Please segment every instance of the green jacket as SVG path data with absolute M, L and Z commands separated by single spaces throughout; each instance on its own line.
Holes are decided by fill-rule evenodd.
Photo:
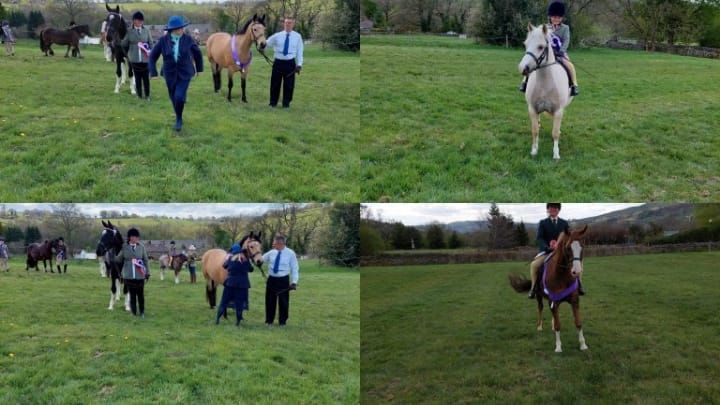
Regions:
M 122 279 L 128 279 L 141 280 L 146 278 L 150 275 L 149 268 L 149 259 L 145 247 L 142 243 L 138 243 L 133 250 L 129 244 L 124 244 L 121 251 L 115 256 L 115 261 L 123 264 L 122 273 Z M 133 263 L 133 259 L 141 259 L 145 268 L 144 272 L 136 269 Z
M 569 26 L 565 24 L 561 24 L 557 29 L 553 31 L 553 28 L 551 24 L 548 24 L 548 27 L 552 33 L 560 39 L 562 44 L 561 49 L 562 53 L 566 53 L 570 42 L 570 31 Z
M 139 49 L 138 45 L 139 42 L 144 42 L 148 44 L 148 51 L 152 50 L 153 44 L 152 37 L 148 29 L 142 26 L 139 33 L 134 26 L 128 30 L 128 33 L 122 40 L 121 44 L 123 48 L 127 48 L 129 44 L 128 58 L 131 63 L 140 63 L 149 61 L 147 54 Z

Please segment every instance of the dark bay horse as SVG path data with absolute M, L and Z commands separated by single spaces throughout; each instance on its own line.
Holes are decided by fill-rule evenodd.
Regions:
M 223 265 L 227 259 L 228 252 L 222 249 L 210 249 L 202 255 L 202 267 L 203 275 L 206 281 L 206 298 L 212 310 L 216 305 L 216 300 L 217 286 L 222 285 L 227 277 L 228 273 Z M 254 265 L 259 268 L 264 279 L 266 276 L 262 268 L 263 261 L 262 252 L 262 232 L 257 234 L 251 233 L 243 237 L 239 243 L 243 249 L 247 252 L 246 254 Z
M 42 261 L 44 266 L 44 271 L 48 272 L 46 260 L 50 260 L 50 270 L 53 274 L 53 250 L 58 248 L 57 238 L 50 241 L 46 240 L 42 243 L 33 243 L 27 246 L 26 272 L 31 268 L 35 268 L 36 271 L 39 271 L 39 262 Z
M 582 247 L 580 240 L 587 230 L 587 225 L 581 230 L 561 233 L 558 238 L 556 248 L 552 254 L 545 263 L 544 270 L 540 276 L 542 290 L 537 293 L 537 330 L 542 331 L 542 321 L 543 299 L 548 299 L 553 317 L 552 324 L 556 339 L 555 352 L 562 352 L 560 336 L 560 324 L 558 308 L 561 302 L 568 302 L 572 307 L 573 315 L 579 338 L 580 350 L 587 350 L 582 328 L 582 324 L 579 309 L 578 279 L 583 271 L 583 260 Z M 531 281 L 515 274 L 509 274 L 510 285 L 518 292 L 526 292 L 530 291 Z
M 124 241 L 122 236 L 118 229 L 109 221 L 106 223 L 103 219 L 102 223 L 103 227 L 96 249 L 96 253 L 97 257 L 103 257 L 107 271 L 109 272 L 111 280 L 111 297 L 108 309 L 113 310 L 115 301 L 120 301 L 120 295 L 117 290 L 122 282 L 122 264 L 118 263 L 114 260 L 115 256 L 119 253 L 122 248 Z M 129 295 L 127 291 L 123 290 L 126 296 L 126 310 L 129 310 Z
M 73 50 L 73 56 L 77 55 L 80 58 L 82 58 L 79 47 L 79 38 L 86 36 L 90 36 L 89 25 L 76 25 L 66 30 L 61 30 L 53 28 L 48 28 L 41 31 L 40 36 L 40 49 L 46 56 L 55 54 L 51 48 L 52 44 L 64 45 L 68 46 L 65 56 L 67 58 L 71 49 Z
M 213 73 L 214 90 L 217 94 L 221 87 L 221 69 L 228 68 L 228 92 L 227 99 L 231 102 L 231 92 L 233 85 L 233 76 L 235 72 L 240 71 L 241 77 L 242 101 L 247 103 L 246 92 L 246 80 L 249 73 L 249 67 L 252 61 L 252 54 L 251 47 L 254 43 L 257 49 L 262 55 L 267 45 L 267 41 L 265 37 L 265 14 L 259 19 L 256 14 L 246 22 L 242 29 L 233 35 L 221 32 L 213 34 L 208 38 L 206 45 L 208 57 Z
M 131 93 L 136 94 L 135 86 L 132 69 L 130 69 L 129 60 L 127 56 L 127 50 L 121 46 L 122 39 L 127 35 L 128 29 L 128 24 L 120 12 L 119 5 L 115 9 L 111 9 L 106 2 L 106 9 L 108 14 L 105 20 L 106 26 L 106 40 L 111 51 L 112 56 L 116 64 L 116 83 L 114 92 L 119 94 L 120 86 L 125 83 L 129 74 L 130 80 Z
M 184 265 L 189 259 L 187 255 L 183 253 L 172 257 L 166 254 L 161 255 L 159 258 L 161 274 L 161 280 L 164 280 L 164 273 L 167 268 L 174 270 L 175 276 L 175 284 L 179 284 L 179 273 Z

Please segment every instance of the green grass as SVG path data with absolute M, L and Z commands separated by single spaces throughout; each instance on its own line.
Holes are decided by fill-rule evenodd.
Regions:
M 542 118 L 538 157 L 530 157 L 531 135 L 525 97 L 515 89 L 522 79 L 516 68 L 524 51 L 479 45 L 454 38 L 411 36 L 362 37 L 361 76 L 361 201 L 445 202 L 450 201 L 531 201 L 551 199 L 593 201 L 715 201 L 720 195 L 720 138 L 716 137 L 720 111 L 720 61 L 665 54 L 602 49 L 571 50 L 582 92 L 566 110 L 560 142 L 561 161 L 552 161 L 551 119 Z
M 569 304 L 560 305 L 563 353 L 554 353 L 554 339 L 547 304 L 544 311 L 545 331 L 535 331 L 536 303 L 511 289 L 506 276 L 511 272 L 527 273 L 527 263 L 506 263 L 362 269 L 361 294 L 362 333 L 361 344 L 362 403 L 376 403 L 394 400 L 400 403 L 585 403 L 713 403 L 720 397 L 720 340 L 717 335 L 720 325 L 717 310 L 720 306 L 718 262 L 718 252 L 586 258 L 584 280 L 588 292 L 580 304 L 584 334 L 590 350 L 580 352 Z
M 160 282 L 157 265 L 152 279 L 146 286 L 146 319 L 133 318 L 120 305 L 108 312 L 109 280 L 100 277 L 95 262 L 82 265 L 71 263 L 67 274 L 26 273 L 20 260 L 13 259 L 10 273 L 0 273 L 0 403 L 256 403 L 357 403 L 359 399 L 359 349 L 360 333 L 358 272 L 328 267 L 318 268 L 316 262 L 302 262 L 299 290 L 292 293 L 288 326 L 267 328 L 264 324 L 264 283 L 259 275 L 251 274 L 250 311 L 245 313 L 246 324 L 240 328 L 234 327 L 234 312 L 229 313 L 231 320 L 214 326 L 214 314 L 204 301 L 204 284 L 200 274 L 198 284 L 189 285 L 187 272 L 182 273 L 179 286 L 167 278 Z
M 0 199 L 7 202 L 46 201 L 96 202 L 101 201 L 254 201 L 356 201 L 359 197 L 359 155 L 357 151 L 359 79 L 359 56 L 324 50 L 314 44 L 306 48 L 306 66 L 296 83 L 295 99 L 290 110 L 271 109 L 267 106 L 270 68 L 258 55 L 248 79 L 248 105 L 240 102 L 240 80 L 236 74 L 233 103 L 226 102 L 226 75 L 220 96 L 213 93 L 212 76 L 209 69 L 191 83 L 185 114 L 185 127 L 179 135 L 172 131 L 174 117 L 163 78 L 151 81 L 152 102 L 147 103 L 130 94 L 128 85 L 118 94 L 113 93 L 115 81 L 113 64 L 105 62 L 99 47 L 84 47 L 85 60 L 64 59 L 64 47 L 55 47 L 56 57 L 43 57 L 36 42 L 20 41 L 15 58 L 0 57 L 0 132 L 3 138 L 0 153 Z

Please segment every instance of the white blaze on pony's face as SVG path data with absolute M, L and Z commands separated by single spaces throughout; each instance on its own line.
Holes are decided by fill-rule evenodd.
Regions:
M 582 255 L 582 247 L 579 241 L 576 240 L 571 242 L 570 247 L 573 255 L 572 268 L 571 272 L 574 278 L 580 277 L 583 271 L 582 260 L 581 261 Z M 576 258 L 579 259 L 581 260 L 576 260 Z
M 526 75 L 531 71 L 529 70 L 536 68 L 538 64 L 537 61 L 544 53 L 549 43 L 547 28 L 543 23 L 541 26 L 535 27 L 529 23 L 528 26 L 528 35 L 525 41 L 524 41 L 526 53 L 521 60 L 518 67 L 521 74 Z M 530 55 L 531 53 L 534 57 Z
M 265 49 L 267 45 L 267 41 L 265 35 L 265 26 L 261 23 L 254 23 L 251 27 L 252 32 L 254 37 L 257 44 L 260 49 Z

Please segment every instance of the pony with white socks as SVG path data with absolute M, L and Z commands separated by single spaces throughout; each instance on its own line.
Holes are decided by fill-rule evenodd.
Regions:
M 115 262 L 115 256 L 119 253 L 123 246 L 124 240 L 118 229 L 110 221 L 106 222 L 102 221 L 103 228 L 97 245 L 96 252 L 98 258 L 103 257 L 105 266 L 109 271 L 111 282 L 111 295 L 108 310 L 113 310 L 115 302 L 120 300 L 123 292 L 125 296 L 125 310 L 130 312 L 130 296 L 126 290 L 126 286 L 122 282 L 122 264 Z
M 130 86 L 131 94 L 136 95 L 136 88 L 132 70 L 130 67 L 127 52 L 121 45 L 122 39 L 127 35 L 128 29 L 128 25 L 125 19 L 120 13 L 119 6 L 114 9 L 110 9 L 106 2 L 106 7 L 108 14 L 105 20 L 106 34 L 105 33 L 106 40 L 116 64 L 116 83 L 114 92 L 119 93 L 121 86 L 125 84 L 129 74 L 130 82 Z

